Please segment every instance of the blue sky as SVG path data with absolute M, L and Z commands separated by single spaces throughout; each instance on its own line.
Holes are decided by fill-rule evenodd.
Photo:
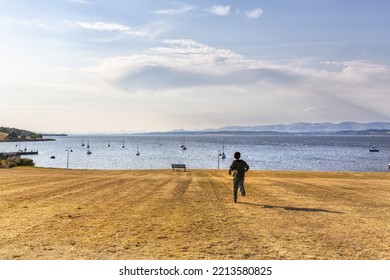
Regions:
M 181 128 L 188 129 L 216 128 L 231 125 L 256 125 L 300 122 L 390 121 L 390 57 L 389 53 L 390 1 L 384 0 L 316 0 L 154 1 L 30 0 L 0 0 L 0 96 L 1 126 L 17 127 L 36 131 L 80 133 L 86 132 L 163 131 Z

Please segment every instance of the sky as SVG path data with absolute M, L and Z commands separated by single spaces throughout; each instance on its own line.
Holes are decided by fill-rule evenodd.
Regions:
M 388 31 L 390 24 L 390 0 L 212 0 L 206 1 L 104 0 L 0 0 L 0 126 L 15 127 L 39 132 L 74 133 L 100 132 L 105 133 L 165 131 L 176 129 L 194 130 L 239 125 L 287 124 L 297 122 L 332 122 L 355 121 L 359 122 L 390 121 L 390 38 Z

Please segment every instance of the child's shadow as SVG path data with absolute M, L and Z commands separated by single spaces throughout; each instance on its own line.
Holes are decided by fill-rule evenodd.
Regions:
M 283 209 L 287 211 L 293 211 L 312 212 L 322 212 L 338 214 L 345 214 L 342 212 L 329 210 L 316 208 L 306 208 L 298 207 L 282 206 L 278 206 L 266 205 L 255 203 L 242 202 L 238 202 L 238 203 L 243 204 L 255 206 L 257 206 L 269 209 L 275 209 L 273 208 L 279 209 Z

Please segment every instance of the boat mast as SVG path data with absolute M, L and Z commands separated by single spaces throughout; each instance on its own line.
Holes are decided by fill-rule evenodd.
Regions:
M 221 157 L 222 159 L 226 159 L 226 154 L 224 152 L 224 141 L 222 147 L 222 152 Z

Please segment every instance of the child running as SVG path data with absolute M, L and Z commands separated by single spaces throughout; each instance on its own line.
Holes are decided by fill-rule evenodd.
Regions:
M 241 196 L 245 196 L 244 182 L 245 174 L 248 171 L 249 167 L 247 163 L 243 160 L 240 160 L 241 156 L 240 152 L 235 152 L 234 155 L 234 159 L 230 167 L 229 171 L 229 175 L 231 175 L 233 170 L 233 177 L 234 175 L 233 182 L 233 201 L 237 203 L 237 194 L 238 188 L 240 188 Z

